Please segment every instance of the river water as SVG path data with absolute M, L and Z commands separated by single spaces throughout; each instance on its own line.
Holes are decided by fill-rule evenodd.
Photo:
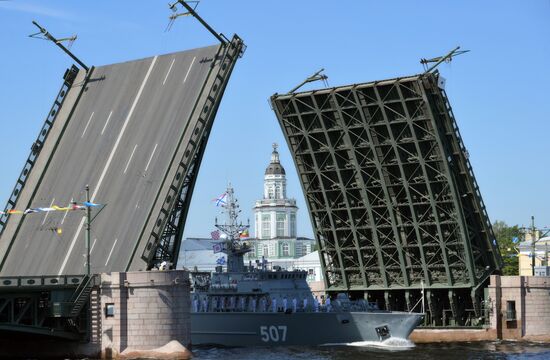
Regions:
M 433 359 L 487 359 L 491 360 L 510 359 L 521 359 L 550 360 L 550 343 L 487 342 L 473 342 L 471 343 L 457 343 L 423 344 L 414 345 L 407 343 L 388 344 L 382 347 L 376 347 L 371 344 L 355 344 L 343 346 L 299 347 L 277 348 L 224 348 L 194 349 L 194 359 L 199 360 L 213 359 L 272 360 L 284 359 L 293 360 L 328 360 L 389 359 L 393 360 L 410 359 L 416 360 Z

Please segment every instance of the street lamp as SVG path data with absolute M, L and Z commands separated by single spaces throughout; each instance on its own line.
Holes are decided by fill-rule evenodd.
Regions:
M 86 204 L 85 202 L 86 210 L 86 229 L 85 233 L 86 249 L 86 259 L 87 269 L 86 273 L 89 277 L 91 274 L 91 255 L 90 257 L 91 249 L 90 245 L 91 235 L 91 224 L 101 211 L 105 208 L 106 204 L 98 205 L 100 204 L 92 204 L 90 200 L 90 190 L 89 185 L 85 185 L 86 197 Z M 91 215 L 91 208 L 96 206 L 100 206 L 99 210 L 92 219 Z

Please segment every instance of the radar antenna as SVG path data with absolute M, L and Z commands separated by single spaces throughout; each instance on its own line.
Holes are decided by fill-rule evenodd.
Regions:
M 323 81 L 324 85 L 328 87 L 328 80 L 327 82 L 328 77 L 324 74 L 321 73 L 324 71 L 324 67 L 306 79 L 298 85 L 289 91 L 288 94 L 293 93 L 304 85 L 311 82 L 318 81 Z

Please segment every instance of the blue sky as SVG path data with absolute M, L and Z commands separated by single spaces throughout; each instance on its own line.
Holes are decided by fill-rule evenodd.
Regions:
M 549 157 L 550 109 L 550 0 L 516 1 L 420 1 L 230 0 L 202 0 L 197 10 L 216 30 L 227 35 L 240 34 L 249 48 L 237 65 L 216 118 L 196 187 L 186 229 L 186 236 L 207 236 L 219 211 L 210 200 L 221 194 L 230 180 L 240 200 L 244 217 L 252 219 L 253 201 L 262 196 L 263 176 L 273 141 L 281 144 L 281 159 L 287 170 L 290 195 L 297 197 L 299 208 L 298 234 L 312 236 L 309 218 L 293 164 L 276 119 L 267 102 L 270 95 L 288 90 L 319 68 L 324 67 L 331 86 L 385 79 L 422 72 L 419 58 L 441 55 L 458 45 L 472 51 L 439 68 L 447 81 L 446 88 L 491 220 L 503 220 L 510 224 L 528 224 L 532 214 L 540 227 L 550 225 Z M 180 18 L 169 32 L 164 32 L 170 14 L 165 1 L 13 1 L 0 2 L 0 143 L 3 149 L 0 174 L 0 203 L 5 204 L 61 83 L 63 73 L 72 61 L 49 42 L 27 38 L 35 29 L 30 20 L 35 19 L 58 37 L 79 34 L 72 49 L 85 63 L 96 66 L 213 44 L 216 40 L 192 18 Z

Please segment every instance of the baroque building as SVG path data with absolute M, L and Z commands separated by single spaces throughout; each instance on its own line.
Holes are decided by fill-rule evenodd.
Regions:
M 264 189 L 262 199 L 256 201 L 253 209 L 255 220 L 255 237 L 248 240 L 253 250 L 248 255 L 248 260 L 266 259 L 274 265 L 278 265 L 288 269 L 292 264 L 292 260 L 311 253 L 314 249 L 315 240 L 309 238 L 297 237 L 297 212 L 296 199 L 287 197 L 286 171 L 280 162 L 277 146 L 274 142 L 270 162 L 265 170 L 264 179 Z

